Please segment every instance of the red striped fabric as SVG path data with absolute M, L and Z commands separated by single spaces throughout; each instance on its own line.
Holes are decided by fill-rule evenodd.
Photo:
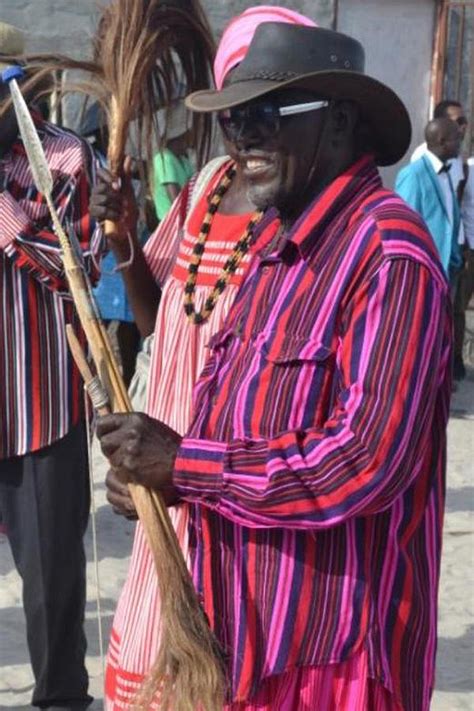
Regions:
M 82 387 L 80 377 L 70 357 L 65 338 L 65 324 L 69 322 L 79 328 L 67 290 L 58 241 L 53 231 L 46 202 L 35 188 L 23 145 L 19 140 L 0 161 L 0 331 L 2 338 L 0 363 L 0 459 L 21 455 L 44 447 L 64 436 L 79 419 L 82 408 Z M 98 256 L 103 247 L 101 231 L 92 224 L 89 215 L 89 187 L 95 173 L 95 161 L 87 143 L 65 130 L 38 120 L 38 129 L 54 179 L 53 198 L 64 226 L 76 234 L 88 273 L 95 274 L 92 255 Z
M 377 170 L 370 158 L 364 158 L 331 184 L 278 246 L 263 250 L 253 262 L 223 327 L 210 343 L 211 352 L 195 392 L 195 414 L 176 461 L 175 483 L 190 506 L 188 536 L 193 578 L 212 625 L 227 655 L 233 702 L 254 699 L 265 680 L 296 668 L 345 663 L 366 647 L 368 676 L 384 686 L 404 711 L 428 711 L 433 684 L 436 640 L 436 606 L 444 497 L 446 435 L 450 390 L 451 320 L 449 290 L 431 238 L 419 217 L 391 192 L 383 190 Z

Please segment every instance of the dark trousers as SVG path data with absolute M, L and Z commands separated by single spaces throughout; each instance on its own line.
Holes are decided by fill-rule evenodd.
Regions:
M 454 301 L 454 357 L 462 360 L 465 334 L 466 318 L 465 313 L 474 292 L 474 249 L 465 248 L 464 253 L 464 267 L 460 274 Z
M 60 706 L 66 708 L 85 707 L 91 700 L 87 693 L 88 677 L 85 667 L 86 638 L 83 629 L 86 588 L 85 559 L 83 538 L 87 525 L 90 500 L 85 429 L 82 425 L 75 428 L 62 439 L 35 453 L 0 461 L 0 507 L 15 563 L 23 583 L 23 602 L 27 628 L 27 639 L 35 683 L 32 704 L 39 707 Z

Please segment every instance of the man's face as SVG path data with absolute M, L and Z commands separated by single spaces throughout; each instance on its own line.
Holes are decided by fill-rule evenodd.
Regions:
M 442 160 L 449 160 L 458 156 L 461 148 L 461 144 L 462 140 L 458 125 L 452 121 L 446 122 L 446 127 L 443 138 L 443 153 Z
M 463 108 L 456 106 L 449 106 L 446 110 L 446 117 L 453 121 L 457 124 L 458 128 L 461 138 L 461 142 L 463 141 L 466 133 L 468 123 Z
M 297 213 L 299 208 L 306 204 L 307 196 L 314 194 L 320 176 L 323 172 L 318 163 L 320 139 L 327 109 L 315 110 L 289 116 L 278 116 L 278 107 L 317 101 L 317 97 L 306 91 L 292 90 L 275 93 L 238 108 L 243 112 L 227 112 L 221 116 L 221 124 L 227 139 L 226 143 L 232 157 L 240 167 L 248 185 L 248 196 L 255 206 L 262 209 L 274 205 L 284 214 Z M 233 124 L 228 131 L 225 127 L 226 120 Z

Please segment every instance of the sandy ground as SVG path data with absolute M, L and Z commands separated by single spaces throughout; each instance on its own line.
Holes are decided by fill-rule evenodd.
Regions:
M 474 711 L 474 431 L 474 370 L 470 370 L 468 381 L 463 382 L 453 397 L 451 418 L 449 426 L 448 489 L 440 599 L 438 668 L 436 690 L 432 705 L 432 711 Z M 28 662 L 20 582 L 14 568 L 7 540 L 0 533 L 0 711 L 17 711 L 29 709 L 33 681 Z M 114 515 L 106 504 L 103 481 L 104 467 L 98 452 L 94 449 L 98 541 L 101 599 L 104 637 L 106 641 L 117 599 L 125 578 L 132 541 L 133 526 Z M 94 568 L 92 550 L 92 537 L 90 529 L 87 536 L 88 572 L 89 587 L 86 615 L 86 630 L 89 643 L 89 650 L 87 662 L 91 680 L 91 692 L 97 699 L 92 707 L 93 711 L 102 710 L 102 674 L 99 648 Z

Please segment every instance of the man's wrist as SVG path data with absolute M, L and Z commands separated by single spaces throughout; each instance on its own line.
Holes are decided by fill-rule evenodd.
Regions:
M 135 250 L 140 247 L 135 229 L 129 231 L 126 235 L 112 235 L 107 237 L 108 246 L 113 253 L 119 263 L 128 261 L 132 255 L 131 247 Z

